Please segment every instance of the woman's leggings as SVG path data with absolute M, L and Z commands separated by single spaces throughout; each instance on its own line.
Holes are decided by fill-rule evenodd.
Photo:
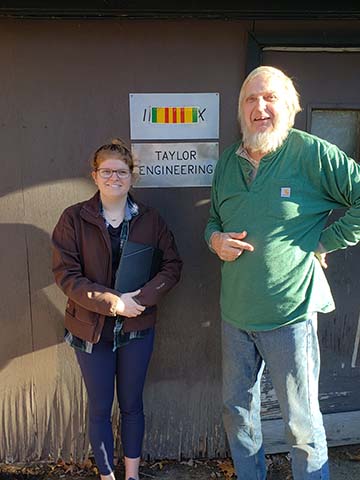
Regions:
M 103 338 L 94 346 L 91 354 L 76 350 L 76 354 L 85 383 L 89 401 L 89 435 L 94 455 L 100 474 L 105 475 L 110 474 L 113 470 L 113 462 L 114 444 L 111 419 L 111 415 L 114 393 L 115 377 L 116 381 L 117 396 L 121 415 L 121 437 L 124 455 L 130 458 L 140 458 L 144 431 L 144 419 L 142 395 L 146 375 L 153 348 L 154 336 L 154 329 L 151 329 L 143 338 L 133 339 L 113 352 L 113 342 Z

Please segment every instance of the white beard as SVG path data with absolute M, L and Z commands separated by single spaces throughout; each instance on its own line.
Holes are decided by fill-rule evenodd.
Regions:
M 254 133 L 250 133 L 248 129 L 245 125 L 242 125 L 243 141 L 244 147 L 254 152 L 259 152 L 267 154 L 274 151 L 281 146 L 284 141 L 289 133 L 289 129 L 288 122 L 281 121 L 270 131 L 258 132 Z

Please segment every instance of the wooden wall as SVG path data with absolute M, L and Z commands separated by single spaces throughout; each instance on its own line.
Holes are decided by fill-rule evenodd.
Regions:
M 2 20 L 0 24 L 1 143 L 0 218 L 1 283 L 0 394 L 0 460 L 12 461 L 63 456 L 81 458 L 88 450 L 86 396 L 72 350 L 62 341 L 64 297 L 54 284 L 51 271 L 50 234 L 61 212 L 66 206 L 89 197 L 94 190 L 88 176 L 88 160 L 92 151 L 113 136 L 120 136 L 129 141 L 129 119 L 128 96 L 130 92 L 219 92 L 221 97 L 222 141 L 228 143 L 237 136 L 236 115 L 236 99 L 243 74 L 247 25 L 241 22 L 181 21 L 158 22 L 140 21 L 40 21 Z M 184 262 L 183 280 L 161 305 L 155 348 L 145 394 L 147 425 L 144 456 L 172 458 L 205 454 L 223 454 L 226 448 L 220 413 L 220 363 L 218 297 L 219 264 L 207 250 L 203 237 L 209 204 L 209 188 L 185 189 L 137 190 L 138 197 L 158 208 L 173 230 Z

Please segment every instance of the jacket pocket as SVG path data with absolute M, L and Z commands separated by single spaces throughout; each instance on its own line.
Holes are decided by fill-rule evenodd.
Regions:
M 86 309 L 77 304 L 69 299 L 66 306 L 65 315 L 71 322 L 78 321 L 87 324 L 92 325 L 96 324 L 99 316 L 99 314 Z

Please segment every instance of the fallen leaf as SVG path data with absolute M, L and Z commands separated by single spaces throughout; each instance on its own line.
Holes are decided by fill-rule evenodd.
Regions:
M 158 461 L 156 462 L 149 467 L 152 468 L 159 468 L 159 470 L 162 470 L 164 466 L 165 463 L 167 463 L 162 461 Z
M 230 459 L 226 459 L 226 460 L 217 462 L 219 468 L 222 472 L 224 475 L 226 479 L 230 479 L 234 477 L 236 475 L 234 467 Z

